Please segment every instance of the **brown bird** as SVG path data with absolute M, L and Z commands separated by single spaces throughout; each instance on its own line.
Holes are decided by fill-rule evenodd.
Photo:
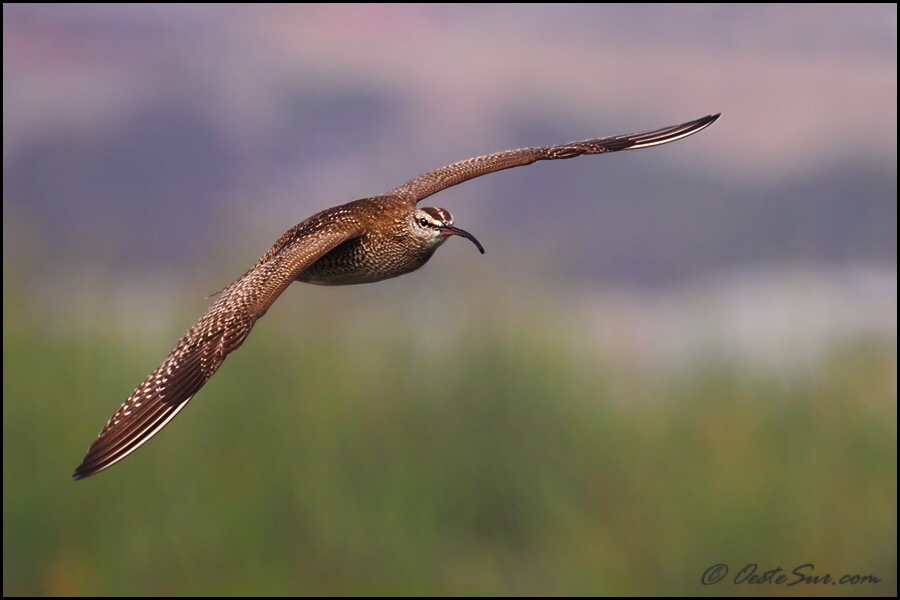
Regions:
M 221 292 L 214 303 L 181 338 L 160 366 L 137 388 L 108 421 L 73 474 L 75 481 L 93 475 L 123 459 L 151 438 L 179 413 L 221 366 L 227 355 L 241 346 L 254 325 L 292 282 L 297 281 L 321 285 L 343 285 L 369 283 L 403 275 L 421 267 L 450 236 L 462 236 L 473 242 L 482 254 L 483 248 L 473 235 L 453 225 L 453 217 L 446 209 L 434 207 L 417 208 L 418 202 L 440 191 L 479 176 L 540 161 L 645 148 L 672 142 L 699 132 L 717 120 L 719 113 L 678 125 L 640 133 L 594 139 L 555 146 L 511 150 L 468 159 L 424 174 L 382 195 L 358 200 L 321 211 L 288 230 L 254 266 Z

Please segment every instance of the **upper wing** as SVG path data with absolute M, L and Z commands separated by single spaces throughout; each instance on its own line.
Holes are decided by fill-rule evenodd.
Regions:
M 576 142 L 555 146 L 519 149 L 506 151 L 464 160 L 424 174 L 390 191 L 387 195 L 396 195 L 413 205 L 425 198 L 447 188 L 486 174 L 514 167 L 528 165 L 540 160 L 566 159 L 587 154 L 596 154 L 644 148 L 669 143 L 696 133 L 709 126 L 719 118 L 720 113 L 682 124 L 640 133 L 621 135 Z
M 241 345 L 256 322 L 298 275 L 327 252 L 361 233 L 346 226 L 337 228 L 324 228 L 310 232 L 295 228 L 285 234 L 257 265 L 224 290 L 217 300 L 184 335 L 160 366 L 137 388 L 115 413 L 102 430 L 73 474 L 75 481 L 91 475 L 107 468 L 130 454 L 159 431 L 176 415 L 213 375 L 228 355 Z

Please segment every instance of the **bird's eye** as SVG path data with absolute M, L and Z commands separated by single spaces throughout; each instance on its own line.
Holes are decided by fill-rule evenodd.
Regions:
M 426 228 L 429 226 L 429 222 L 423 217 L 418 220 L 418 223 L 421 227 Z

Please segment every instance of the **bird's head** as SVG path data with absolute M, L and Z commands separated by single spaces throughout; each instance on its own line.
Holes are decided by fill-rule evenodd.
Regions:
M 435 207 L 426 207 L 417 209 L 411 213 L 411 230 L 416 238 L 423 241 L 427 245 L 435 248 L 444 242 L 450 236 L 456 235 L 464 237 L 473 242 L 480 252 L 484 254 L 484 248 L 473 235 L 453 225 L 453 217 L 446 209 Z

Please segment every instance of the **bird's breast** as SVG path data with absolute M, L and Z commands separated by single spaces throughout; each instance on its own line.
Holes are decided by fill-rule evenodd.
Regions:
M 375 282 L 405 274 L 418 269 L 428 261 L 436 248 L 422 248 L 396 237 L 368 235 L 346 241 L 324 255 L 297 277 L 296 281 L 320 285 L 349 285 Z

